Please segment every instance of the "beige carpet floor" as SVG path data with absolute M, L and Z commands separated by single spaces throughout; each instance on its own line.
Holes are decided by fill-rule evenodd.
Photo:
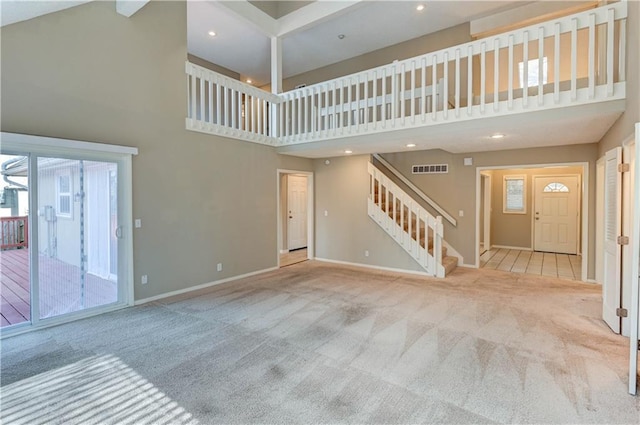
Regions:
M 627 394 L 628 340 L 610 332 L 600 318 L 600 287 L 566 280 L 487 270 L 458 269 L 446 279 L 440 280 L 307 261 L 268 273 L 177 297 L 3 340 L 1 359 L 1 423 L 221 424 L 228 423 L 640 423 L 640 400 Z

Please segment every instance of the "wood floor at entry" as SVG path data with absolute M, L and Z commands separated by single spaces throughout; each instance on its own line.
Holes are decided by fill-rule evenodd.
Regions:
M 575 255 L 537 252 L 522 250 L 499 248 L 494 248 L 483 253 L 480 257 L 480 267 L 483 268 L 522 273 L 563 278 L 575 280 L 581 280 L 581 256 Z

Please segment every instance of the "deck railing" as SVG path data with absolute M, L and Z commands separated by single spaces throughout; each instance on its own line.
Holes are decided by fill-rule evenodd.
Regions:
M 276 96 L 188 63 L 189 99 L 188 128 L 282 146 L 371 133 L 585 104 L 625 98 L 625 66 L 627 2 L 623 1 L 568 16 L 474 41 L 284 93 Z
M 18 217 L 4 217 L 0 218 L 0 250 L 4 250 L 22 248 L 28 248 L 28 216 L 20 216 Z

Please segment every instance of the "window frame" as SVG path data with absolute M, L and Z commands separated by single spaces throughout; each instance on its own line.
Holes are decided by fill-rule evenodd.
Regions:
M 504 175 L 503 178 L 503 214 L 527 214 L 527 175 Z M 522 181 L 522 209 L 507 209 L 508 183 L 510 181 Z
M 73 187 L 73 174 L 71 170 L 60 170 L 55 173 L 56 199 L 56 216 L 62 218 L 73 219 L 74 206 Z M 69 197 L 69 212 L 62 212 L 61 201 L 63 196 Z M 61 177 L 67 177 L 69 181 L 68 192 L 61 191 L 61 186 L 60 181 Z
M 536 87 L 540 84 L 538 80 L 533 84 L 529 85 L 529 77 L 531 69 L 539 70 L 540 62 L 540 58 L 534 58 L 528 60 L 527 65 L 527 81 L 524 81 L 524 61 L 519 61 L 518 66 L 520 88 L 525 89 L 532 87 Z M 543 56 L 542 59 L 543 68 L 542 83 L 544 85 L 548 83 L 548 60 L 547 56 Z

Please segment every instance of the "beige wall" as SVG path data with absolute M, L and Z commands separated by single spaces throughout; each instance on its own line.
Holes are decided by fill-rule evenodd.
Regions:
M 541 175 L 578 175 L 582 176 L 582 167 L 565 167 L 557 168 L 528 168 L 498 169 L 492 171 L 492 203 L 491 226 L 491 244 L 495 245 L 522 248 L 533 248 L 532 234 L 534 201 L 534 176 Z M 504 176 L 520 175 L 525 177 L 526 195 L 526 214 L 503 213 L 504 197 Z
M 2 28 L 1 37 L 2 131 L 133 146 L 139 148 L 139 155 L 133 158 L 133 215 L 142 219 L 143 227 L 134 231 L 135 299 L 142 299 L 163 293 L 275 266 L 277 262 L 276 189 L 278 168 L 311 170 L 312 161 L 277 155 L 271 147 L 185 131 L 186 80 L 183 66 L 187 57 L 186 40 L 186 4 L 182 2 L 152 2 L 130 18 L 118 15 L 112 2 L 94 2 Z M 149 284 L 142 286 L 138 283 L 142 274 L 149 274 Z M 215 270 L 218 261 L 224 264 L 222 273 Z
M 288 78 L 283 81 L 283 91 L 292 90 L 296 85 L 303 84 L 310 85 L 391 63 L 395 60 L 401 60 L 453 46 L 471 41 L 469 22 L 457 26 L 391 46 L 334 64 Z
M 593 277 L 594 266 L 593 257 L 595 225 L 595 162 L 597 155 L 597 144 L 592 144 L 483 152 L 464 154 L 453 154 L 440 150 L 404 152 L 382 155 L 389 162 L 442 207 L 457 220 L 456 228 L 444 221 L 445 239 L 463 256 L 465 264 L 474 264 L 476 252 L 475 240 L 476 220 L 476 167 L 487 167 L 518 166 L 584 162 L 589 162 L 589 263 L 589 277 Z M 411 166 L 415 164 L 439 164 L 446 163 L 450 166 L 448 174 L 422 175 L 411 175 Z M 463 166 L 464 157 L 473 157 L 473 166 Z M 464 216 L 458 217 L 462 209 Z M 492 239 L 492 244 L 499 243 Z
M 314 160 L 315 179 L 316 257 L 342 261 L 415 271 L 423 271 L 417 263 L 367 215 L 367 203 L 369 180 L 367 168 L 369 156 L 360 156 L 331 158 L 328 166 L 324 159 Z M 365 257 L 365 250 L 369 250 L 369 257 Z
M 602 156 L 609 150 L 622 144 L 628 137 L 633 135 L 635 123 L 640 122 L 640 8 L 640 2 L 636 1 L 628 1 L 627 35 L 626 67 L 626 93 L 627 97 L 626 104 L 626 110 L 609 131 L 605 135 L 599 143 L 599 155 Z

